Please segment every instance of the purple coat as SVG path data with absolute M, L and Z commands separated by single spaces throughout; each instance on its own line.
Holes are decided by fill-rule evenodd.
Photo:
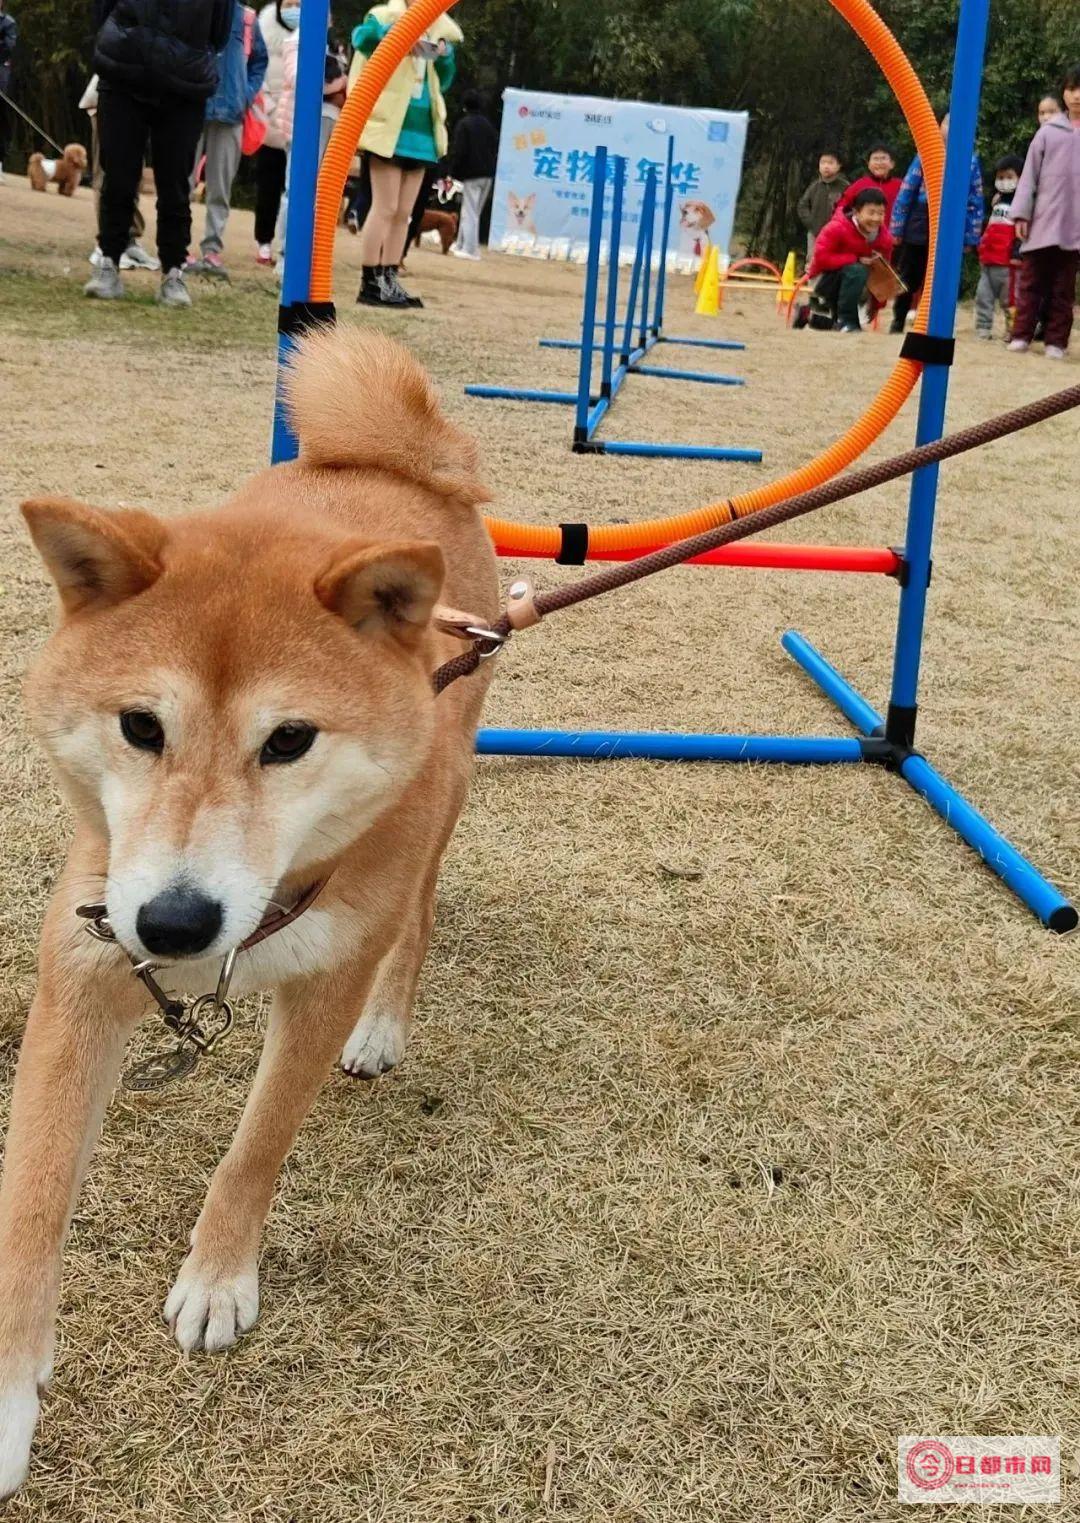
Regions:
M 1022 245 L 1025 251 L 1054 247 L 1080 251 L 1080 128 L 1074 127 L 1063 112 L 1040 127 L 1032 141 L 1011 209 L 1012 219 L 1030 221 L 1029 239 Z

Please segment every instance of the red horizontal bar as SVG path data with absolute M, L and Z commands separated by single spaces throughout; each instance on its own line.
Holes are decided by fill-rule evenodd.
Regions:
M 686 565 L 719 565 L 797 570 L 815 570 L 872 573 L 896 575 L 902 567 L 902 557 L 891 548 L 836 547 L 819 545 L 798 545 L 747 541 L 728 545 L 689 560 Z M 588 561 L 630 561 L 652 552 L 641 548 L 622 551 L 589 552 Z M 531 557 L 514 550 L 513 558 L 553 558 L 538 552 Z M 499 555 L 505 552 L 496 547 Z

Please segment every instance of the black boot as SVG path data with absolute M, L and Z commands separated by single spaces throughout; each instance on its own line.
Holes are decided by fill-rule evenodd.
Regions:
M 384 304 L 382 284 L 378 267 L 364 265 L 362 269 L 362 278 L 360 288 L 356 299 L 358 304 L 380 306 Z
M 397 266 L 388 265 L 383 268 L 383 288 L 396 299 L 394 305 L 402 303 L 411 308 L 423 308 L 424 304 L 420 298 L 409 295 L 399 283 Z

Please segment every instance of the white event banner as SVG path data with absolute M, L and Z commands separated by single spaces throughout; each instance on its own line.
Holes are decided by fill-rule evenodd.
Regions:
M 606 210 L 610 211 L 613 154 L 628 160 L 621 231 L 624 258 L 633 252 L 649 168 L 657 169 L 658 207 L 661 213 L 668 138 L 674 138 L 673 179 L 674 194 L 668 241 L 671 258 L 696 261 L 714 243 L 725 253 L 731 237 L 748 125 L 747 112 L 701 109 L 506 89 L 490 235 L 491 246 L 515 252 L 549 251 L 552 257 L 579 257 L 588 240 L 596 148 L 604 145 L 609 157 Z M 654 251 L 659 249 L 661 230 L 659 214 L 654 231 Z

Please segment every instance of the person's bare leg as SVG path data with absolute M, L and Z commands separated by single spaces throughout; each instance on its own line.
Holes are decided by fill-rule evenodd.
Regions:
M 369 163 L 371 182 L 371 206 L 361 231 L 360 244 L 361 262 L 366 266 L 379 266 L 392 261 L 383 252 L 392 248 L 392 233 L 398 205 L 402 172 L 399 167 L 389 161 L 370 156 Z
M 398 197 L 386 245 L 387 254 L 384 263 L 397 266 L 404 260 L 405 244 L 413 211 L 424 175 L 422 167 L 401 173 Z

